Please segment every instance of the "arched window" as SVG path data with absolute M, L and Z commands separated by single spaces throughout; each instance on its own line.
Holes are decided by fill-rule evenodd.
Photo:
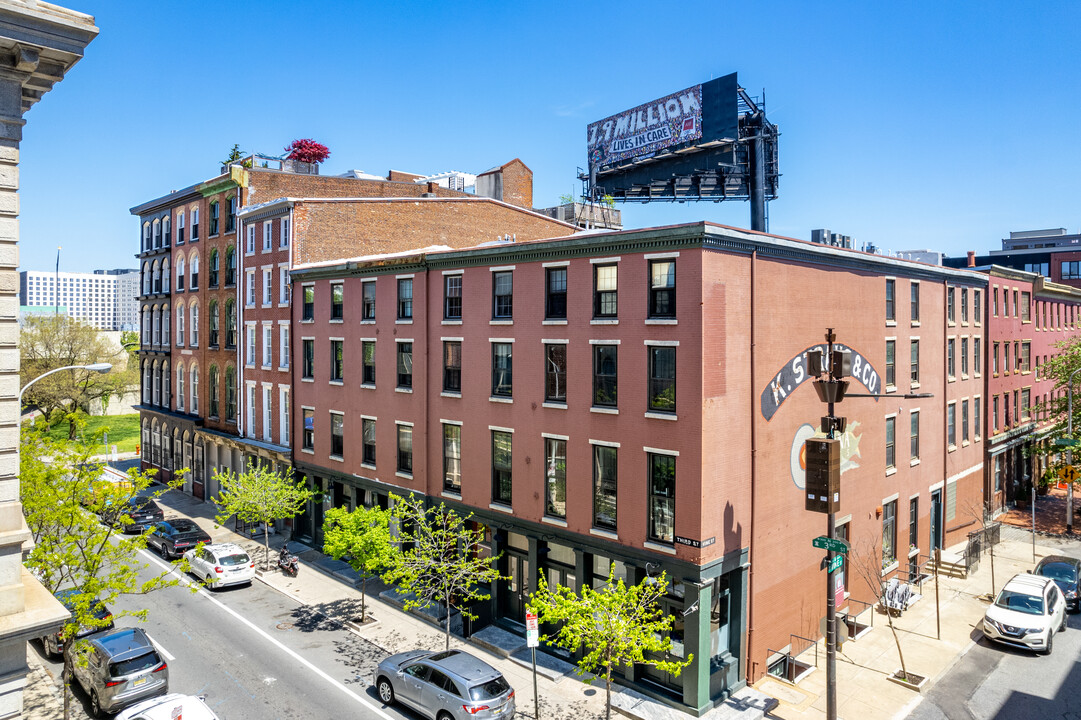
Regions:
M 142 421 L 142 440 L 140 448 L 141 452 L 141 458 L 143 462 L 149 463 L 151 452 L 151 435 L 149 419 L 145 418 Z
M 226 250 L 226 269 L 225 286 L 236 286 L 236 257 L 235 246 L 229 245 Z
M 219 204 L 216 200 L 209 204 L 209 223 L 208 236 L 212 237 L 218 234 L 219 216 Z
M 154 346 L 159 346 L 161 343 L 161 311 L 160 306 L 154 306 L 152 313 L 152 332 L 151 341 Z
M 209 334 L 208 343 L 210 347 L 218 347 L 219 341 L 219 323 L 218 302 L 215 298 L 208 302 L 208 330 Z
M 161 248 L 161 229 L 160 220 L 153 220 L 153 244 L 154 248 Z
M 199 286 L 199 256 L 197 252 L 193 252 L 190 258 L 190 290 L 196 290 Z
M 143 247 L 144 251 L 151 249 L 151 226 L 149 222 L 145 222 L 143 226 Z
M 171 408 L 172 396 L 172 389 L 170 361 L 166 358 L 162 363 L 161 385 L 162 389 L 162 407 Z
M 170 216 L 164 217 L 162 222 L 163 232 L 163 243 L 165 247 L 169 247 L 171 244 L 171 220 Z
M 177 259 L 176 270 L 176 289 L 178 292 L 185 290 L 185 259 L 183 255 L 179 255 Z
M 161 461 L 161 465 L 162 469 L 167 470 L 171 469 L 170 460 L 171 462 L 171 436 L 169 426 L 163 422 L 161 430 L 161 440 L 162 444 Z
M 142 363 L 142 402 L 145 404 L 149 404 L 152 396 L 151 393 L 152 380 L 151 375 L 151 365 L 149 361 L 144 359 Z
M 225 305 L 224 317 L 225 323 L 225 344 L 227 348 L 236 348 L 236 329 L 237 321 L 235 309 L 235 301 L 232 299 L 227 299 Z
M 196 242 L 199 238 L 199 207 L 192 207 L 191 212 L 191 240 Z
M 197 415 L 199 411 L 199 377 L 198 366 L 193 363 L 190 370 L 190 412 Z
M 185 320 L 186 310 L 185 305 L 181 304 L 176 307 L 176 345 L 182 347 L 185 343 Z
M 193 347 L 198 347 L 199 343 L 199 313 L 198 302 L 193 300 L 190 307 L 190 324 L 189 329 L 190 345 Z
M 143 346 L 149 346 L 151 343 L 151 310 L 149 306 L 144 305 L 142 308 L 141 313 L 142 335 L 141 342 Z
M 177 213 L 177 244 L 182 244 L 185 240 L 185 215 L 183 211 Z
M 225 376 L 225 420 L 228 422 L 237 422 L 237 400 L 236 369 L 231 365 L 226 367 Z
M 176 370 L 176 410 L 183 413 L 185 409 L 186 389 L 186 370 L 183 363 L 178 363 Z
M 168 304 L 163 306 L 161 315 L 162 319 L 162 344 L 168 346 L 171 341 L 171 310 Z
M 160 400 L 161 396 L 160 391 L 161 374 L 160 369 L 160 363 L 156 360 L 153 365 L 152 374 L 153 387 L 152 388 L 152 405 L 160 406 Z
M 161 444 L 160 427 L 158 422 L 155 418 L 152 422 L 152 444 L 151 465 L 160 466 L 160 454 Z
M 161 293 L 161 274 L 159 265 L 157 260 L 154 260 L 152 264 L 152 293 Z
M 143 295 L 149 295 L 151 291 L 152 274 L 150 265 L 148 262 L 144 262 L 142 266 L 142 281 Z
M 166 293 L 170 293 L 170 282 L 171 276 L 168 256 L 162 260 L 162 269 L 161 273 L 162 283 L 162 292 Z
M 236 216 L 236 206 L 237 200 L 235 195 L 233 196 L 229 196 L 227 200 L 226 217 L 226 223 L 225 232 L 232 232 L 235 230 Z
M 219 272 L 220 256 L 217 248 L 210 249 L 209 257 L 208 280 L 208 284 L 210 288 L 214 288 L 218 287 L 219 281 Z
M 185 467 L 183 460 L 183 445 L 179 429 L 174 427 L 172 437 L 173 469 L 179 471 Z
M 211 365 L 209 369 L 208 381 L 209 387 L 209 415 L 212 417 L 219 417 L 220 413 L 220 403 L 218 369 L 216 365 Z
M 199 436 L 194 442 L 192 465 L 192 473 L 194 478 L 200 483 L 205 483 L 204 472 L 204 462 L 205 452 L 203 439 Z

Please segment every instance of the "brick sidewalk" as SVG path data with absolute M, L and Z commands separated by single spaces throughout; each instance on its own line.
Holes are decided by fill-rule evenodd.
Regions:
M 1035 524 L 1038 533 L 1055 536 L 1066 535 L 1066 501 L 1067 491 L 1053 488 L 1045 495 L 1037 496 Z M 1026 506 L 1012 509 L 998 518 L 1003 523 L 1031 531 L 1033 520 L 1031 506 Z M 1081 492 L 1074 492 L 1074 533 L 1081 533 Z

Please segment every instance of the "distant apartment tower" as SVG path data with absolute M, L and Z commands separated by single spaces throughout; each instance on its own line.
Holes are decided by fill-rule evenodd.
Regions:
M 27 306 L 66 308 L 66 314 L 70 317 L 81 320 L 103 330 L 134 330 L 137 326 L 137 293 L 139 274 L 137 270 L 115 269 L 111 270 L 98 270 L 91 273 L 77 273 L 41 271 L 21 271 L 20 276 L 20 305 Z

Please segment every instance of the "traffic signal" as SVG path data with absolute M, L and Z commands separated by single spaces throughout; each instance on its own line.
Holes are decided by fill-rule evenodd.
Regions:
M 839 509 L 840 471 L 841 454 L 840 449 L 840 440 L 835 438 L 809 438 L 805 443 L 806 470 L 805 475 L 805 509 L 812 512 L 827 513 L 836 513 Z

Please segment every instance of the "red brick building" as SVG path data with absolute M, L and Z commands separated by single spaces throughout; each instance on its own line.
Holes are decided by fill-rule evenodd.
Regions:
M 311 310 L 294 303 L 293 324 L 311 345 L 294 349 L 294 368 L 306 361 L 311 371 L 294 387 L 294 424 L 304 429 L 294 452 L 295 464 L 334 505 L 383 502 L 389 492 L 412 491 L 476 515 L 509 581 L 498 583 L 481 617 L 520 630 L 525 599 L 541 570 L 550 582 L 575 586 L 603 581 L 610 563 L 631 583 L 664 570 L 674 583 L 664 608 L 675 617 L 672 655 L 697 659 L 679 678 L 648 669 L 628 669 L 623 680 L 696 712 L 764 673 L 796 635 L 814 638 L 825 609 L 822 553 L 810 541 L 825 531 L 825 519 L 803 510 L 801 443 L 814 432 L 824 408 L 808 385 L 802 358 L 830 326 L 853 353 L 853 390 L 875 397 L 845 400 L 838 412 L 848 417 L 842 480 L 841 534 L 867 554 L 880 578 L 904 575 L 933 549 L 964 538 L 968 508 L 981 508 L 983 381 L 974 345 L 982 341 L 987 276 L 701 223 L 645 230 L 436 250 L 296 264 L 292 281 L 311 290 Z M 317 539 L 324 505 L 314 505 L 296 529 Z M 871 594 L 846 571 L 853 609 Z M 341 296 L 345 323 L 336 326 L 333 298 Z M 915 391 L 933 398 L 903 399 Z
M 986 421 L 988 468 L 985 492 L 989 512 L 996 513 L 1017 502 L 1028 500 L 1032 481 L 1042 473 L 1048 463 L 1037 454 L 1030 452 L 1050 425 L 1048 409 L 1056 383 L 1040 376 L 1039 367 L 1057 352 L 1057 343 L 1078 334 L 1081 318 L 1081 290 L 1054 282 L 1039 274 L 997 266 L 986 269 L 990 279 L 989 306 L 986 311 L 988 326 L 988 384 L 989 409 Z

